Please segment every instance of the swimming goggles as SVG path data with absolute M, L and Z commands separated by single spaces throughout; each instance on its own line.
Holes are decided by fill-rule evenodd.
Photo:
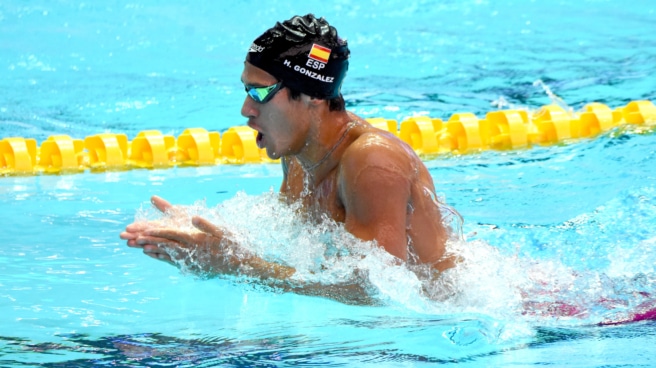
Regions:
M 283 82 L 281 81 L 277 83 L 269 86 L 261 87 L 257 87 L 248 85 L 244 85 L 245 90 L 250 97 L 258 103 L 263 104 L 271 100 L 278 91 L 283 88 Z

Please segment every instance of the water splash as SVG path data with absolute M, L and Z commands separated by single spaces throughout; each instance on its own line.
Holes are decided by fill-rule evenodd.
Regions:
M 556 259 L 538 259 L 519 252 L 509 253 L 482 240 L 467 241 L 460 237 L 451 237 L 446 248 L 460 260 L 458 267 L 439 273 L 425 265 L 406 266 L 372 242 L 366 242 L 356 239 L 339 224 L 327 219 L 318 224 L 306 221 L 301 214 L 299 204 L 288 205 L 281 202 L 277 194 L 272 191 L 261 195 L 239 194 L 215 207 L 208 208 L 204 202 L 178 208 L 162 217 L 148 210 L 141 210 L 138 219 L 156 219 L 167 225 L 192 230 L 190 216 L 201 215 L 217 225 L 231 230 L 236 241 L 248 250 L 269 261 L 295 267 L 293 282 L 319 284 L 326 286 L 357 282 L 361 284 L 378 303 L 432 315 L 457 314 L 469 313 L 483 315 L 505 324 L 516 323 L 547 325 L 585 325 L 629 318 L 634 308 L 650 300 L 655 292 L 656 271 L 643 268 L 626 268 L 626 257 L 614 256 L 609 269 L 580 271 Z M 620 248 L 618 254 L 630 250 L 629 258 L 635 256 L 652 263 L 656 256 L 656 239 L 643 242 L 641 247 Z M 456 212 L 446 214 L 453 217 Z
M 539 79 L 533 82 L 534 86 L 542 88 L 542 89 L 550 99 L 552 104 L 556 104 L 562 108 L 566 111 L 573 113 L 573 108 L 568 105 L 564 100 L 553 92 L 549 86 L 544 83 L 541 79 Z
M 533 86 L 541 89 L 547 96 L 550 99 L 551 103 L 559 106 L 571 114 L 574 114 L 574 109 L 570 106 L 560 97 L 552 91 L 551 87 L 550 87 L 540 79 L 533 81 Z M 506 96 L 499 96 L 498 98 L 490 102 L 490 105 L 500 110 L 506 109 L 515 110 L 522 110 L 526 111 L 530 113 L 532 109 L 526 106 L 520 105 L 515 104 L 507 100 Z

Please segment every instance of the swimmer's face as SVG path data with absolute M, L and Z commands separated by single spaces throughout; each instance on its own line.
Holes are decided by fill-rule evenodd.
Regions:
M 308 126 L 304 124 L 301 101 L 290 99 L 289 90 L 283 86 L 265 101 L 261 102 L 256 101 L 251 95 L 247 94 L 241 109 L 241 114 L 248 119 L 248 126 L 257 131 L 256 143 L 260 149 L 264 148 L 270 158 L 277 159 L 283 156 L 297 154 L 305 145 L 305 136 L 307 132 Z M 245 61 L 241 79 L 242 83 L 248 87 L 268 87 L 280 82 L 275 77 Z

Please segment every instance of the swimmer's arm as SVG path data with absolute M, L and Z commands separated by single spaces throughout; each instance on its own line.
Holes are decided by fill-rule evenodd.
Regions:
M 192 218 L 192 223 L 198 231 L 185 231 L 169 228 L 156 228 L 145 230 L 135 241 L 137 247 L 142 247 L 145 254 L 152 257 L 195 272 L 205 276 L 210 276 L 222 274 L 237 274 L 264 279 L 287 280 L 296 272 L 294 268 L 279 264 L 266 261 L 240 246 L 227 236 L 227 231 L 218 227 L 201 217 L 196 216 Z
M 414 174 L 407 170 L 408 166 L 402 156 L 397 152 L 371 145 L 350 147 L 344 157 L 340 170 L 339 193 L 346 212 L 345 229 L 360 239 L 367 241 L 374 240 L 389 253 L 403 261 L 407 261 L 407 237 L 406 233 L 408 206 L 411 188 L 410 178 Z
M 205 276 L 224 274 L 239 274 L 258 278 L 264 284 L 286 291 L 304 295 L 325 297 L 348 304 L 369 305 L 374 302 L 360 283 L 354 281 L 349 283 L 328 285 L 317 283 L 305 283 L 290 279 L 297 272 L 294 268 L 266 261 L 259 257 L 242 251 L 239 257 L 232 251 L 232 256 L 218 256 L 204 258 L 213 262 L 196 263 L 189 257 L 183 256 L 190 250 L 194 250 L 200 247 L 205 249 L 227 247 L 239 249 L 236 244 L 232 244 L 226 240 L 221 244 L 224 234 L 218 227 L 201 218 L 192 218 L 192 223 L 200 232 L 190 233 L 172 229 L 157 229 L 153 224 L 145 223 L 136 223 L 128 225 L 126 231 L 121 234 L 121 238 L 127 241 L 128 246 L 136 248 L 142 248 L 145 254 L 155 259 L 160 260 L 179 267 L 183 265 L 189 270 Z M 174 211 L 175 207 L 165 200 L 154 195 L 151 201 L 156 208 L 162 212 Z M 175 253 L 177 258 L 171 254 Z
M 326 285 L 318 283 L 306 283 L 291 279 L 296 272 L 295 268 L 267 261 L 245 250 L 225 237 L 225 232 L 201 217 L 194 217 L 191 222 L 201 232 L 193 234 L 173 229 L 165 229 L 145 231 L 148 236 L 136 241 L 147 243 L 143 245 L 144 253 L 154 258 L 165 261 L 178 267 L 182 266 L 203 276 L 214 276 L 222 274 L 242 275 L 259 279 L 262 284 L 271 286 L 280 290 L 304 295 L 325 297 L 349 304 L 372 304 L 373 300 L 365 290 L 364 286 L 356 282 Z M 192 253 L 184 250 L 193 250 Z M 201 255 L 206 253 L 207 257 Z M 189 257 L 190 253 L 194 256 Z

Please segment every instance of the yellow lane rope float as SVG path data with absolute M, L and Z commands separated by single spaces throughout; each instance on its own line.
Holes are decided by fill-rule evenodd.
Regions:
M 267 158 L 265 151 L 257 148 L 255 131 L 245 126 L 235 126 L 222 133 L 208 131 L 203 128 L 190 128 L 185 130 L 176 138 L 155 130 L 141 131 L 131 142 L 123 133 L 101 133 L 78 140 L 67 135 L 52 135 L 39 146 L 34 138 L 10 137 L 0 139 L 0 175 L 70 174 L 87 171 L 122 170 L 137 168 L 166 168 L 178 166 L 191 166 L 225 164 L 266 163 L 274 162 Z M 379 118 L 368 118 L 368 122 L 378 128 L 391 132 L 410 145 L 423 159 L 445 153 L 459 154 L 492 149 L 501 150 L 528 148 L 534 145 L 547 145 L 581 138 L 592 137 L 616 127 L 629 124 L 643 126 L 650 131 L 656 126 L 656 106 L 650 101 L 642 99 L 614 109 L 600 103 L 590 103 L 580 112 L 569 111 L 556 104 L 546 105 L 533 112 L 522 110 L 503 110 L 488 112 L 483 120 L 471 113 L 455 113 L 447 121 L 423 116 L 407 118 L 399 124 L 394 120 Z

